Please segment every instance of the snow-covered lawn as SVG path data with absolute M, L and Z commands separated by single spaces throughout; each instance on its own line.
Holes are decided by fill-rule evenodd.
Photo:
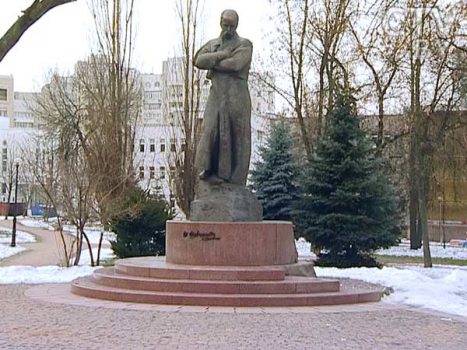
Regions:
M 440 243 L 430 242 L 430 252 L 432 257 L 443 258 L 449 258 L 456 259 L 467 260 L 467 248 L 458 246 L 452 246 L 446 245 L 445 249 Z M 380 249 L 375 253 L 379 255 L 402 256 L 423 256 L 423 249 L 411 250 L 409 242 L 404 242 L 399 245 L 392 247 L 388 249 Z
M 0 284 L 12 284 L 23 283 L 27 284 L 46 283 L 67 283 L 78 277 L 89 275 L 93 272 L 95 268 L 88 266 L 78 266 L 67 268 L 55 266 L 42 266 L 38 267 L 28 266 L 8 266 L 6 267 L 0 267 Z
M 16 243 L 31 243 L 36 242 L 36 240 L 35 236 L 29 233 L 21 231 L 16 231 Z M 0 228 L 0 244 L 6 244 L 11 242 L 11 238 L 12 230 L 7 228 Z
M 11 229 L 2 227 L 0 230 L 0 259 L 3 259 L 19 253 L 27 249 L 18 245 L 15 247 L 10 247 L 11 239 Z M 16 243 L 31 243 L 36 241 L 35 237 L 28 233 L 21 231 L 16 231 Z
M 385 267 L 381 269 L 373 268 L 351 268 L 347 269 L 327 268 L 315 267 L 318 277 L 332 277 L 357 279 L 372 283 L 376 283 L 393 288 L 394 292 L 383 300 L 398 302 L 413 306 L 428 308 L 443 312 L 467 317 L 467 268 L 454 266 L 446 267 L 437 266 L 430 269 L 416 266 L 406 266 L 402 267 Z
M 449 258 L 467 260 L 467 248 L 458 246 L 452 246 L 446 245 L 445 249 L 441 244 L 434 242 L 430 242 L 430 248 L 431 256 L 439 258 Z M 388 249 L 381 249 L 375 252 L 378 255 L 403 256 L 423 256 L 423 251 L 421 248 L 417 250 L 411 250 L 408 241 L 403 241 L 400 245 L 392 247 Z M 306 242 L 302 237 L 296 241 L 296 245 L 299 256 L 305 258 L 316 258 L 316 255 L 310 252 L 310 243 Z
M 81 257 L 79 266 L 74 266 L 69 268 L 54 266 L 42 266 L 38 267 L 28 266 L 14 266 L 0 267 L 0 284 L 13 284 L 22 283 L 29 284 L 52 283 L 67 283 L 76 278 L 92 274 L 92 273 L 97 267 L 90 267 L 90 258 L 87 250 L 84 250 Z M 101 263 L 102 260 L 114 257 L 112 249 L 101 249 Z M 96 257 L 97 249 L 93 249 L 94 258 Z
M 25 248 L 20 246 L 12 247 L 11 248 L 9 244 L 0 244 L 0 260 L 11 256 L 19 253 L 25 250 L 27 249 Z
M 41 219 L 25 218 L 18 221 L 25 226 L 45 229 L 50 230 L 55 230 L 54 226 L 56 223 L 56 218 L 50 218 L 48 222 L 45 222 Z M 101 228 L 97 225 L 90 225 L 85 227 L 85 232 L 90 240 L 91 244 L 98 244 L 100 238 Z M 111 240 L 115 240 L 115 234 L 112 232 L 104 231 L 103 240 L 103 245 L 109 245 Z M 76 229 L 73 225 L 69 225 L 65 224 L 63 227 L 64 231 L 72 235 L 76 235 Z

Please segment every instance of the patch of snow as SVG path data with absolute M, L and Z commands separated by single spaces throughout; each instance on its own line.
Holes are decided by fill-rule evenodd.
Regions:
M 29 233 L 22 231 L 16 231 L 16 242 L 19 243 L 31 243 L 36 242 L 36 240 L 35 236 Z M 11 239 L 12 229 L 8 228 L 5 228 L 1 227 L 0 230 L 0 244 L 3 243 L 10 243 Z
M 28 227 L 39 228 L 50 230 L 54 230 L 53 225 L 55 222 L 52 217 L 48 222 L 46 222 L 42 219 L 38 219 L 26 218 L 24 219 L 19 219 L 18 221 L 23 225 Z
M 89 239 L 91 243 L 92 244 L 96 244 L 96 246 L 99 242 L 101 231 L 100 229 L 95 227 L 90 227 L 92 228 L 85 228 L 85 232 Z M 102 244 L 109 245 L 111 240 L 116 240 L 116 237 L 114 233 L 109 231 L 104 231 Z M 64 231 L 65 231 L 74 236 L 76 236 L 77 232 L 76 233 L 76 228 L 70 225 L 64 225 Z
M 448 246 L 447 244 L 445 249 L 440 243 L 430 242 L 430 252 L 432 257 L 443 258 L 449 258 L 467 260 L 467 248 L 463 247 L 453 246 Z M 423 257 L 423 249 L 412 250 L 408 244 L 402 243 L 403 244 L 385 249 L 381 249 L 375 252 L 378 255 L 403 256 L 414 256 Z
M 449 258 L 467 260 L 467 248 L 458 246 L 452 246 L 446 245 L 445 249 L 440 243 L 430 242 L 430 248 L 431 256 L 439 258 Z M 375 254 L 380 255 L 403 256 L 414 256 L 423 257 L 423 249 L 414 250 L 410 249 L 409 241 L 404 241 L 397 246 L 391 247 L 387 249 L 381 249 L 375 252 Z M 303 238 L 299 238 L 296 242 L 296 245 L 299 257 L 304 258 L 316 258 L 316 255 L 310 252 L 310 243 Z
M 115 256 L 111 248 L 102 248 L 101 251 L 100 258 L 100 262 L 101 262 L 108 259 L 115 258 Z M 90 255 L 88 250 L 83 250 L 81 256 L 79 265 L 90 265 Z M 97 256 L 97 248 L 93 248 L 93 259 L 96 260 Z
M 27 249 L 23 247 L 17 245 L 16 247 L 10 247 L 9 244 L 0 244 L 0 260 L 11 256 L 19 253 L 25 250 Z
M 382 269 L 372 268 L 351 268 L 347 269 L 327 268 L 315 267 L 316 272 L 319 277 L 326 277 L 349 278 L 362 280 L 367 282 L 380 284 L 394 289 L 394 293 L 384 300 L 398 302 L 413 306 L 422 307 L 456 315 L 467 317 L 467 268 L 454 266 L 448 267 L 442 267 L 426 268 L 415 266 L 405 266 L 403 267 L 383 267 Z
M 48 222 L 43 221 L 43 219 L 34 219 L 28 218 L 19 220 L 21 224 L 25 226 L 45 229 L 50 230 L 55 230 L 54 226 L 56 223 L 56 218 L 50 218 Z M 98 244 L 100 237 L 101 229 L 100 225 L 92 224 L 85 227 L 85 232 L 90 240 L 91 244 Z M 103 240 L 103 245 L 110 245 L 110 241 L 116 239 L 115 234 L 109 231 L 104 231 Z M 76 236 L 76 227 L 68 224 L 63 224 L 63 230 L 71 235 Z
M 52 283 L 67 283 L 76 278 L 92 274 L 95 269 L 101 267 L 90 267 L 90 258 L 87 250 L 83 250 L 79 266 L 74 266 L 69 268 L 54 266 L 42 266 L 38 267 L 28 266 L 14 266 L 0 267 L 0 284 L 15 284 L 20 283 L 29 284 Z M 101 249 L 101 262 L 105 259 L 114 257 L 112 249 Z M 8 246 L 11 249 L 21 251 L 25 249 L 20 247 L 12 248 Z M 97 254 L 97 249 L 93 249 L 94 259 Z M 0 245 L 0 259 L 2 256 L 2 249 L 3 245 Z
M 5 267 L 0 267 L 0 284 L 15 284 L 22 283 L 29 284 L 52 283 L 67 283 L 76 278 L 92 274 L 96 268 L 88 266 L 76 266 L 68 268 L 53 266 L 42 266 L 38 267 L 28 266 L 9 266 Z
M 316 259 L 316 255 L 312 252 L 311 251 L 311 244 L 308 242 L 302 237 L 295 241 L 297 251 L 300 258 L 315 259 Z

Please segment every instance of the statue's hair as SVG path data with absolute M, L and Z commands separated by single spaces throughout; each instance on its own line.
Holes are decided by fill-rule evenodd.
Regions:
M 235 10 L 231 9 L 227 9 L 225 10 L 221 13 L 221 20 L 224 15 L 224 14 L 229 13 L 233 14 L 235 16 L 236 20 L 236 23 L 238 27 L 239 18 L 238 14 Z

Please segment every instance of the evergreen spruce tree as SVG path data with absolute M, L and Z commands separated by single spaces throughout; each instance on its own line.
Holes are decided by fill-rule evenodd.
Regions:
M 173 212 L 164 198 L 160 195 L 152 195 L 136 187 L 128 197 L 128 202 L 126 206 L 129 208 L 124 214 L 114 218 L 111 223 L 111 229 L 116 235 L 116 240 L 111 242 L 111 247 L 115 254 L 120 258 L 143 256 L 148 256 L 165 255 L 165 243 L 166 221 L 173 218 Z
M 266 141 L 266 146 L 259 149 L 260 161 L 254 163 L 254 170 L 250 172 L 251 187 L 256 193 L 257 197 L 263 206 L 263 218 L 269 220 L 282 220 L 291 221 L 293 216 L 294 209 L 294 203 L 298 198 L 298 190 L 295 182 L 296 180 L 297 171 L 292 152 L 292 140 L 290 134 L 289 129 L 285 123 L 281 121 L 276 124 L 271 134 Z
M 381 164 L 374 156 L 372 146 L 364 131 L 359 128 L 359 123 L 354 110 L 352 97 L 341 95 L 337 97 L 335 110 L 329 113 L 326 127 L 315 154 L 306 171 L 303 180 L 304 197 L 298 204 L 301 212 L 297 220 L 300 230 L 306 239 L 316 248 L 323 249 L 325 253 L 320 254 L 318 265 L 343 267 L 356 266 L 376 266 L 376 262 L 370 254 L 376 249 L 393 245 L 397 242 L 400 235 L 399 220 L 394 192 L 387 179 L 383 174 Z

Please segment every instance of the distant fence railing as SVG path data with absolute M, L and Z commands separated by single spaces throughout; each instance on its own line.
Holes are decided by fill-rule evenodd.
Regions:
M 1 202 L 0 205 L 0 216 L 4 216 L 9 215 L 7 216 L 22 215 L 27 215 L 27 203 L 7 203 Z

